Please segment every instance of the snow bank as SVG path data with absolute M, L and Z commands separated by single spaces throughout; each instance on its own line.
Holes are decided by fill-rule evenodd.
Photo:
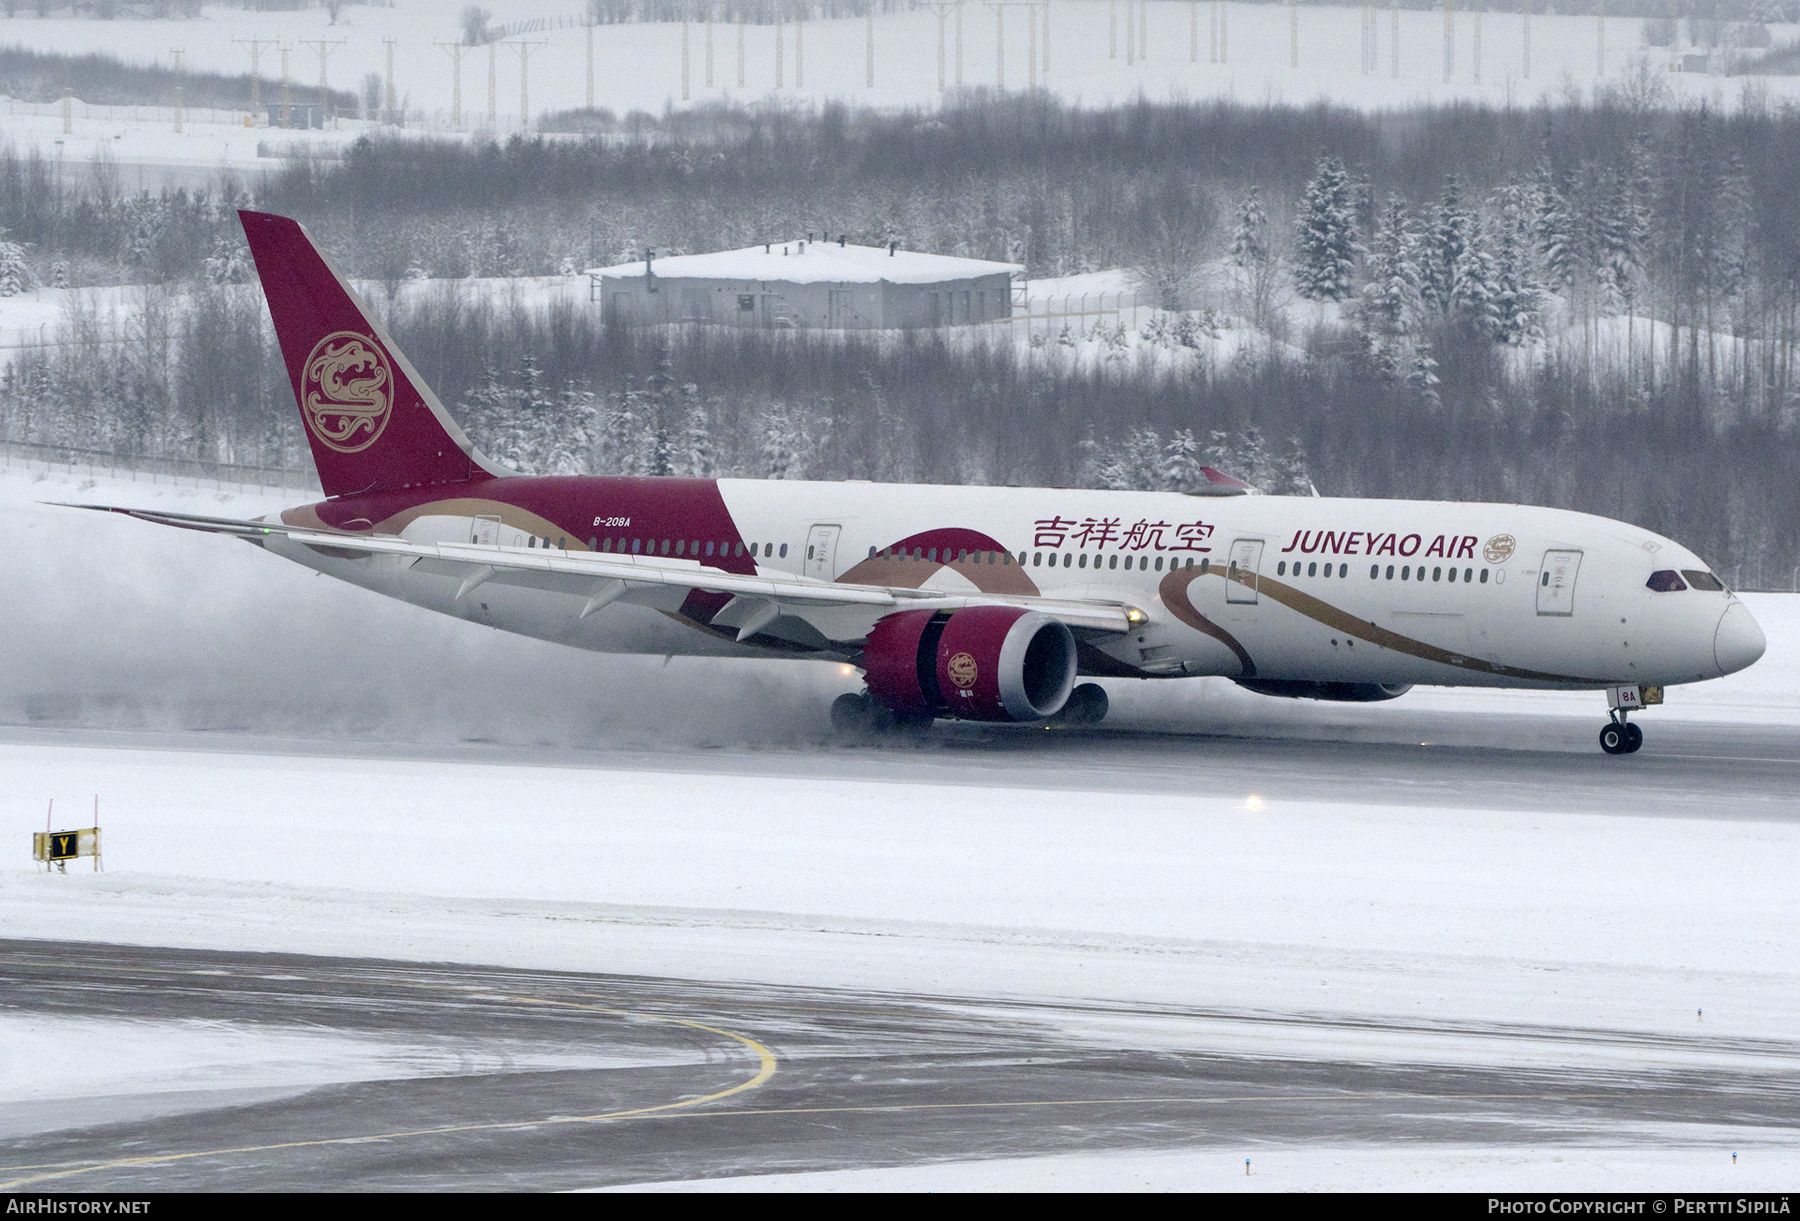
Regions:
M 1143 1191 L 1222 1192 L 1370 1191 L 1571 1193 L 1632 1191 L 1637 1192 L 1770 1192 L 1784 1190 L 1800 1168 L 1800 1155 L 1788 1130 L 1743 1128 L 1726 1133 L 1711 1127 L 1626 1125 L 1630 1133 L 1611 1132 L 1610 1141 L 1626 1134 L 1642 1136 L 1646 1144 L 1498 1149 L 1455 1144 L 1420 1147 L 1271 1147 L 1259 1143 L 1236 1149 L 1098 1153 L 778 1175 L 736 1177 L 607 1188 L 607 1192 L 1139 1192 Z
M 1752 1053 L 1738 1038 L 1791 1039 L 1792 998 L 1800 987 L 1800 899 L 1790 883 L 1800 824 L 1481 807 L 1394 806 L 1360 801 L 1255 800 L 1255 775 L 1185 784 L 1179 755 L 1154 791 L 1119 796 L 1107 769 L 1030 755 L 1030 787 L 1016 787 L 1004 757 L 979 764 L 923 757 L 907 781 L 820 775 L 731 753 L 663 758 L 626 753 L 560 761 L 441 750 L 406 759 L 343 748 L 314 755 L 265 753 L 240 740 L 222 751 L 13 736 L 0 758 L 0 841 L 23 845 L 53 795 L 79 819 L 99 792 L 107 872 L 0 871 L 0 920 L 12 935 L 407 958 L 981 995 L 1072 997 L 1254 1011 L 1378 1014 L 1413 1022 L 1470 1021 L 1715 1035 L 1718 1063 L 1793 1058 L 1774 1046 Z M 1358 1056 L 1534 1061 L 1540 1050 L 1466 1029 L 1357 1039 Z M 1093 1038 L 1140 1046 L 1191 1037 L 1113 1018 L 1075 1023 Z M 1642 1055 L 1598 1037 L 1554 1049 L 1564 1065 Z M 1206 1044 L 1264 1054 L 1269 1031 L 1218 1022 Z M 1311 1042 L 1344 1049 L 1344 1036 L 1324 1030 Z

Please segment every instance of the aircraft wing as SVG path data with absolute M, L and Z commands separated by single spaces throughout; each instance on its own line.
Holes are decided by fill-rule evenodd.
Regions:
M 788 607 L 957 608 L 975 605 L 1007 605 L 1046 613 L 1075 628 L 1103 634 L 1127 632 L 1141 612 L 1123 603 L 971 593 L 828 582 L 789 574 L 773 576 L 728 573 L 691 560 L 464 543 L 410 541 L 400 536 L 323 530 L 275 521 L 222 518 L 102 505 L 65 505 L 69 507 L 119 513 L 147 522 L 259 541 L 275 534 L 303 545 L 353 557 L 383 553 L 410 559 L 408 566 L 426 573 L 464 576 L 459 598 L 485 582 L 528 583 L 588 597 L 583 618 L 638 588 L 665 587 L 731 594 L 753 607 L 739 628 L 739 640 L 746 639 Z

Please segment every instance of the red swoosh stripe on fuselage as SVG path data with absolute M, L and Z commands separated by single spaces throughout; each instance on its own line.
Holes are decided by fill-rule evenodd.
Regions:
M 456 485 L 457 496 L 446 497 L 443 485 L 333 499 L 282 514 L 291 525 L 315 519 L 330 528 L 398 533 L 424 516 L 498 516 L 504 525 L 538 537 L 566 538 L 569 550 L 590 550 L 589 539 L 683 540 L 684 557 L 727 572 L 753 575 L 757 563 L 739 548 L 746 543 L 721 496 L 716 481 L 708 479 L 564 476 L 560 477 L 513 477 Z M 707 556 L 686 554 L 693 543 L 724 544 L 724 553 Z M 595 526 L 595 518 L 630 518 L 630 527 Z
M 1041 591 L 1007 548 L 985 533 L 962 528 L 946 527 L 916 533 L 879 550 L 874 557 L 862 559 L 837 578 L 837 582 L 918 589 L 944 568 L 957 572 L 983 593 L 1013 596 L 1038 596 Z M 925 556 L 961 555 L 966 552 L 971 558 L 946 561 L 912 557 L 914 550 Z

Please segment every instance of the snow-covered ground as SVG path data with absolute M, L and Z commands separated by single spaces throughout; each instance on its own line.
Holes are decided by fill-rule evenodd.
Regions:
M 969 6 L 963 13 L 960 79 L 955 14 L 946 23 L 945 85 L 1020 90 L 1035 84 L 1075 103 L 1100 105 L 1146 98 L 1231 96 L 1251 103 L 1327 101 L 1372 107 L 1457 99 L 1516 105 L 1586 90 L 1597 80 L 1622 81 L 1645 56 L 1678 95 L 1736 102 L 1739 80 L 1668 71 L 1670 51 L 1644 47 L 1639 19 L 1609 17 L 1602 33 L 1593 16 L 1533 16 L 1530 20 L 1530 73 L 1527 77 L 1525 24 L 1518 12 L 1481 14 L 1478 59 L 1475 13 L 1456 14 L 1450 79 L 1445 81 L 1444 16 L 1437 8 L 1399 11 L 1399 72 L 1393 67 L 1393 12 L 1378 13 L 1376 71 L 1363 71 L 1360 6 L 1306 6 L 1298 9 L 1298 66 L 1293 65 L 1292 10 L 1285 4 L 1226 3 L 1225 63 L 1214 62 L 1213 6 L 1176 0 L 1148 0 L 1141 56 L 1127 49 L 1125 7 L 1101 4 L 1052 4 L 1048 38 L 1032 36 L 1023 11 L 1009 12 L 1002 28 L 992 11 Z M 333 26 L 322 7 L 273 12 L 210 4 L 197 21 L 15 19 L 0 25 L 0 37 L 36 50 L 112 53 L 133 62 L 166 61 L 178 46 L 192 70 L 248 72 L 250 37 L 289 44 L 297 101 L 316 94 L 318 54 L 297 40 L 343 39 L 327 63 L 333 86 L 354 89 L 366 74 L 386 75 L 385 40 L 393 39 L 396 93 L 411 109 L 447 121 L 453 102 L 452 56 L 434 44 L 460 41 L 459 8 L 424 0 L 398 0 L 390 7 L 350 6 Z M 885 106 L 934 104 L 938 98 L 938 17 L 924 10 L 878 15 L 874 22 L 874 86 L 868 85 L 868 25 L 859 17 L 781 26 L 781 77 L 777 77 L 776 26 L 750 26 L 744 31 L 744 84 L 738 85 L 738 28 L 714 24 L 709 87 L 706 24 L 688 25 L 688 101 L 774 99 L 818 103 L 835 99 Z M 682 104 L 682 24 L 601 25 L 594 30 L 594 103 L 619 113 Z M 532 116 L 586 105 L 586 32 L 575 23 L 510 38 L 544 42 L 529 55 L 528 102 Z M 573 23 L 582 7 L 570 0 L 494 0 L 495 24 L 538 20 Z M 495 58 L 497 121 L 502 128 L 516 127 L 520 110 L 520 57 L 503 45 Z M 488 54 L 478 47 L 461 59 L 464 125 L 486 123 Z M 260 66 L 266 78 L 278 75 L 278 54 L 265 45 Z M 1778 97 L 1800 84 L 1792 78 L 1768 78 Z M 1776 42 L 1791 40 L 1800 28 L 1769 26 Z
M 0 1010 L 0 1138 L 54 1128 L 53 1114 L 73 1126 L 153 1115 L 166 1116 L 215 1104 L 220 1091 L 239 1101 L 296 1094 L 322 1085 L 500 1071 L 546 1071 L 692 1063 L 704 1055 L 645 1049 L 633 1055 L 574 1052 L 565 1047 L 547 1048 L 522 1040 L 359 1035 L 304 1026 L 253 1025 L 213 1019 L 117 1020 L 67 1015 L 20 1014 Z M 83 1049 L 79 1057 L 63 1054 L 72 1045 Z
M 1780 1191 L 1791 1183 L 1800 1155 L 1788 1149 L 1757 1147 L 1754 1133 L 1746 1132 L 1738 1162 L 1714 1134 L 1667 1124 L 1658 1148 L 1570 1147 L 1498 1150 L 1476 1146 L 1283 1148 L 1258 1146 L 1248 1168 L 1235 1151 L 1211 1149 L 1173 1152 L 1084 1154 L 903 1167 L 716 1179 L 604 1189 L 610 1191 L 726 1192 L 1124 1192 L 1153 1191 L 1258 1192 L 1336 1191 L 1499 1192 L 1609 1192 Z
M 1504 1023 L 1677 1037 L 1656 1055 L 1700 1069 L 1788 1064 L 1800 978 L 1800 897 L 1792 885 L 1800 822 L 1651 816 L 1463 795 L 1452 804 L 1400 804 L 1362 794 L 1264 801 L 1255 774 L 1187 774 L 1172 743 L 1167 782 L 1121 795 L 1114 768 L 920 754 L 914 771 L 815 770 L 829 695 L 853 683 L 835 667 L 603 658 L 506 636 L 343 587 L 236 542 L 38 503 L 100 501 L 249 515 L 293 496 L 14 470 L 0 472 L 0 499 L 12 528 L 0 603 L 8 631 L 1 687 L 0 809 L 0 927 L 10 936 L 349 955 L 914 991 L 970 997 L 1044 997 L 1243 1012 L 1207 1025 L 1208 1050 L 1384 1061 L 1626 1067 L 1647 1054 L 1631 1039 L 1580 1038 L 1542 1046 L 1491 1032 Z M 1597 1132 L 1591 1149 L 1267 1149 L 1244 1182 L 1241 1163 L 1174 1154 L 1121 1155 L 733 1184 L 820 1187 L 1422 1187 L 1771 1186 L 1800 1166 L 1786 1133 L 1669 1129 Z M 430 1051 L 277 1032 L 262 1052 L 200 1025 L 146 1030 L 93 1026 L 101 1063 L 142 1061 L 131 1090 L 208 1089 L 223 1076 L 266 1088 L 436 1070 Z M 1751 596 L 1771 643 L 1765 661 L 1732 679 L 1675 690 L 1657 716 L 1800 722 L 1800 598 Z M 1194 728 L 1295 706 L 1198 681 L 1145 694 L 1117 684 L 1124 722 Z M 106 871 L 36 872 L 23 861 L 28 832 L 84 818 L 99 794 Z M 1192 1048 L 1193 1026 L 1112 1013 L 1069 1017 L 1068 1038 L 1107 1047 Z M 1403 704 L 1601 717 L 1596 696 L 1414 692 Z M 0 1027 L 0 1110 L 42 1096 L 41 1030 Z M 1407 1032 L 1272 1029 L 1252 1017 L 1276 1013 L 1402 1019 Z M 92 729 L 107 724 L 173 731 L 162 739 Z
M 945 24 L 945 86 L 1042 88 L 1074 104 L 1105 105 L 1137 99 L 1229 97 L 1252 103 L 1333 103 L 1372 108 L 1457 100 L 1512 105 L 1586 95 L 1595 87 L 1667 86 L 1669 98 L 1736 105 L 1743 80 L 1669 71 L 1670 50 L 1643 47 L 1640 20 L 1538 15 L 1530 18 L 1530 71 L 1524 21 L 1518 13 L 1457 14 L 1447 80 L 1443 16 L 1435 9 L 1398 12 L 1398 72 L 1393 12 L 1378 13 L 1375 71 L 1363 71 L 1362 8 L 1224 3 L 1223 62 L 1215 62 L 1214 5 L 1149 0 L 1142 31 L 1126 5 L 1071 3 L 1051 5 L 1048 35 L 1027 25 L 1026 10 L 1009 10 L 1002 28 L 992 10 L 971 5 Z M 938 16 L 927 10 L 880 15 L 873 23 L 874 84 L 868 80 L 870 27 L 860 18 L 745 28 L 740 86 L 738 27 L 706 26 L 701 23 L 600 25 L 593 33 L 593 104 L 620 113 L 723 101 L 819 104 L 831 99 L 881 107 L 935 105 L 939 99 Z M 416 130 L 452 131 L 453 62 L 443 44 L 460 41 L 459 8 L 424 0 L 398 0 L 390 7 L 349 6 L 335 25 L 321 6 L 277 13 L 210 4 L 195 21 L 13 18 L 0 24 L 0 40 L 44 51 L 109 53 L 134 63 L 169 62 L 178 47 L 193 70 L 238 73 L 250 70 L 249 39 L 261 40 L 261 74 L 279 76 L 277 43 L 288 45 L 296 101 L 316 97 L 318 53 L 301 40 L 338 42 L 326 64 L 334 87 L 356 89 L 368 73 L 386 77 L 390 39 L 395 91 Z M 243 126 L 241 113 L 190 114 L 177 134 L 172 111 L 129 114 L 78 104 L 66 135 L 60 104 L 2 104 L 8 138 L 79 163 L 102 151 L 124 164 L 256 166 L 259 147 L 285 135 Z M 521 120 L 588 103 L 587 37 L 573 0 L 494 0 L 495 24 L 541 21 L 549 27 L 508 40 L 534 42 L 524 83 L 518 49 L 501 45 L 493 59 L 495 114 L 488 122 L 489 52 L 480 48 L 462 53 L 462 130 L 516 131 Z M 1800 94 L 1800 77 L 1757 78 L 1756 87 L 1777 99 Z M 355 138 L 362 127 L 348 119 L 334 131 L 306 135 L 322 147 Z M 1800 27 L 1770 26 L 1777 43 L 1794 39 Z M 1128 48 L 1126 28 L 1135 30 L 1145 55 Z M 684 36 L 688 63 L 685 97 L 682 66 Z

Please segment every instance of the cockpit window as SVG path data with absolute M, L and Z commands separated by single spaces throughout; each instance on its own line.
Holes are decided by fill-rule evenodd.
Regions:
M 1652 573 L 1647 583 L 1647 587 L 1654 592 L 1673 592 L 1685 590 L 1689 587 L 1680 574 L 1673 570 L 1660 570 Z
M 1723 591 L 1725 587 L 1712 573 L 1702 570 L 1681 570 L 1681 576 L 1685 577 L 1689 585 L 1696 590 L 1711 591 Z

